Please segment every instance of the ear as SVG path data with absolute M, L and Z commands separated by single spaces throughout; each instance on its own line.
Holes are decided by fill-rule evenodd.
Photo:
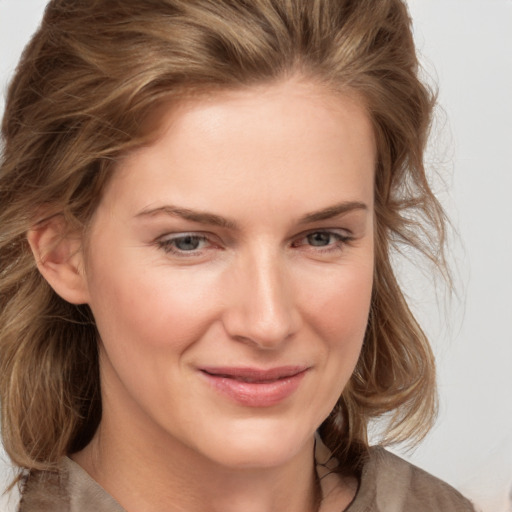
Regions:
M 66 301 L 75 304 L 82 304 L 88 302 L 87 282 L 84 270 L 82 246 L 82 235 L 69 230 L 67 223 L 62 215 L 56 215 L 33 227 L 27 234 L 27 238 L 35 258 L 39 271 L 56 293 Z

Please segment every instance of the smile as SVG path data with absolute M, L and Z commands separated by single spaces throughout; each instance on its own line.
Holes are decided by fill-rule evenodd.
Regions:
M 269 407 L 280 403 L 294 393 L 309 369 L 305 366 L 286 366 L 266 370 L 251 368 L 232 368 L 208 367 L 199 369 L 207 381 L 216 391 L 240 405 L 251 407 Z

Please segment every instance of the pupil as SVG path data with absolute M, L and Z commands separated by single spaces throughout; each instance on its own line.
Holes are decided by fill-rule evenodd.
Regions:
M 329 244 L 330 240 L 330 233 L 326 233 L 318 232 L 319 233 L 314 233 L 307 236 L 308 241 L 310 245 L 315 246 L 325 246 Z
M 175 243 L 177 248 L 180 250 L 187 251 L 196 250 L 198 247 L 200 242 L 198 238 L 196 237 L 191 236 L 188 236 L 177 239 Z

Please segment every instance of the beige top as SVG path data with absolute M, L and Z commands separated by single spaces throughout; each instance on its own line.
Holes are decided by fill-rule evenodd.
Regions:
M 380 447 L 373 447 L 370 452 L 370 456 L 364 467 L 360 484 L 355 499 L 344 512 L 475 512 L 474 506 L 459 493 L 447 484 Z M 35 472 L 31 474 L 26 483 L 18 512 L 127 512 L 77 464 L 68 458 L 64 458 L 60 473 Z M 321 483 L 327 471 L 326 467 L 332 459 L 322 447 L 316 452 L 317 470 Z

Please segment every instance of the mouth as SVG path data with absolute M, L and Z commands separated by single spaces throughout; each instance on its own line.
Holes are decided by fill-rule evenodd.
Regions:
M 240 405 L 252 407 L 267 407 L 281 403 L 293 394 L 310 368 L 306 366 L 284 366 L 268 369 L 264 369 L 241 367 L 200 367 L 200 372 L 214 389 L 228 399 Z

